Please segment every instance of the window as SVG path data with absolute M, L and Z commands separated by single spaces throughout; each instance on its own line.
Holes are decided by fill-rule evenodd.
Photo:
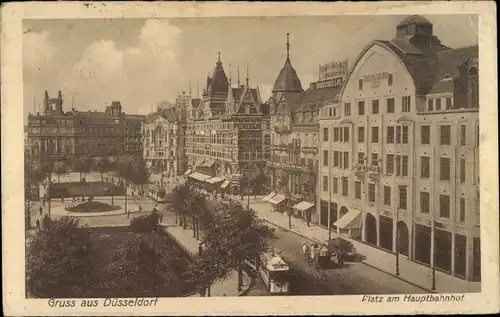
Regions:
M 466 179 L 466 163 L 465 159 L 460 159 L 460 183 L 465 183 Z
M 331 117 L 333 116 L 333 108 L 329 108 L 328 111 L 328 116 Z
M 429 178 L 430 176 L 430 157 L 421 156 L 421 178 Z
M 339 162 L 340 158 L 339 157 L 339 153 L 338 151 L 334 151 L 334 155 L 333 158 L 334 160 L 333 165 L 334 167 L 338 167 L 340 163 Z
M 361 199 L 361 182 L 359 181 L 355 181 L 355 199 Z
M 396 126 L 396 144 L 401 144 L 401 126 Z
M 407 190 L 406 186 L 399 186 L 399 201 L 398 208 L 401 209 L 406 210 L 407 208 Z
M 392 126 L 388 126 L 387 129 L 387 143 L 390 144 L 394 144 L 394 127 Z
M 392 74 L 388 74 L 388 86 L 392 86 L 393 82 L 393 76 Z
M 351 114 L 351 104 L 349 103 L 344 103 L 344 115 L 346 116 L 350 116 Z
M 348 152 L 344 152 L 343 155 L 344 155 L 343 160 L 344 158 L 343 167 L 344 169 L 348 169 L 349 167 L 349 154 Z
M 400 156 L 396 155 L 395 157 L 396 167 L 395 165 L 396 172 L 396 176 L 400 176 L 401 168 L 401 163 Z
M 333 193 L 338 193 L 338 178 L 334 177 L 333 180 Z
M 378 154 L 376 153 L 372 153 L 371 165 L 372 164 L 374 166 L 378 166 Z
M 372 114 L 378 114 L 379 112 L 379 100 L 372 100 Z
M 430 209 L 430 194 L 427 192 L 420 192 L 420 203 L 421 211 L 419 212 L 423 213 L 428 214 Z
M 387 101 L 387 113 L 394 113 L 395 111 L 395 109 L 394 98 L 388 98 Z
M 379 141 L 379 128 L 377 127 L 372 127 L 372 143 L 378 143 Z
M 328 176 L 325 176 L 324 174 L 323 179 L 323 191 L 328 191 Z
M 358 142 L 362 143 L 363 141 L 364 143 L 364 127 L 358 127 Z
M 363 88 L 363 81 L 364 80 L 360 79 L 359 78 L 358 85 L 359 90 L 362 90 Z
M 403 177 L 408 176 L 408 156 L 402 156 L 402 175 Z
M 440 158 L 440 180 L 443 181 L 449 181 L 450 179 L 450 158 Z
M 324 142 L 328 142 L 328 137 L 329 131 L 327 127 L 323 128 L 323 140 Z
M 480 132 L 479 125 L 476 125 L 476 146 L 478 146 L 479 148 L 480 142 Z
M 460 134 L 460 142 L 461 146 L 466 146 L 466 125 L 461 125 Z
M 409 127 L 407 126 L 403 126 L 402 129 L 402 143 L 404 144 L 408 144 Z
M 328 166 L 328 150 L 323 150 L 323 166 Z
M 440 195 L 440 210 L 439 208 L 441 218 L 449 218 L 450 214 L 450 196 L 444 195 Z
M 346 197 L 348 196 L 348 181 L 347 177 L 342 177 L 342 195 Z
M 390 206 L 391 204 L 391 187 L 387 186 L 384 186 L 384 195 L 383 204 L 387 206 Z
M 358 104 L 358 115 L 364 115 L 365 113 L 365 105 L 364 101 L 359 101 Z
M 451 126 L 447 125 L 442 125 L 440 128 L 440 144 L 443 145 L 450 145 L 451 143 Z
M 358 152 L 358 164 L 364 164 L 364 153 L 362 152 Z
M 344 127 L 343 136 L 344 140 L 343 138 L 344 143 L 348 143 L 349 141 L 349 127 Z
M 411 108 L 411 96 L 403 96 L 402 99 L 402 112 L 410 112 Z
M 440 111 L 441 109 L 441 98 L 436 98 L 436 106 L 435 104 L 436 111 Z
M 428 99 L 428 111 L 433 111 L 434 109 L 433 103 L 434 99 Z
M 334 142 L 338 142 L 339 140 L 339 128 L 334 128 L 333 130 L 334 138 Z
M 421 143 L 422 145 L 426 144 L 430 144 L 430 126 L 421 126 Z
M 368 191 L 369 201 L 373 203 L 375 203 L 375 196 L 376 198 L 375 191 L 375 184 L 370 184 L 372 183 L 368 184 Z
M 394 155 L 392 154 L 387 154 L 386 167 L 386 173 L 390 175 L 392 175 L 394 172 Z
M 466 202 L 465 198 L 461 197 L 460 200 L 460 205 L 459 218 L 458 216 L 459 223 L 464 223 L 465 221 L 465 216 Z
M 452 107 L 452 99 L 451 97 L 447 97 L 446 100 L 446 109 L 451 109 Z

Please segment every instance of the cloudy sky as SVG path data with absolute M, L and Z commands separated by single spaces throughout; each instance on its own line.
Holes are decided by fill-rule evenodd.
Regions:
M 291 60 L 305 88 L 318 77 L 318 65 L 338 60 L 348 59 L 351 64 L 363 48 L 373 39 L 392 39 L 395 35 L 395 26 L 405 16 L 334 16 L 328 17 L 200 18 L 138 19 L 116 19 L 24 20 L 23 51 L 24 113 L 33 112 L 33 98 L 37 104 L 41 104 L 45 89 L 52 96 L 56 96 L 58 90 L 62 90 L 65 101 L 65 109 L 69 110 L 73 101 L 75 108 L 82 110 L 101 110 L 113 100 L 119 100 L 127 113 L 147 113 L 159 100 L 173 100 L 177 94 L 187 90 L 191 80 L 192 93 L 196 95 L 198 81 L 201 92 L 207 74 L 212 72 L 219 52 L 227 74 L 231 63 L 234 83 L 236 76 L 236 66 L 240 65 L 240 75 L 242 82 L 246 76 L 246 62 L 250 64 L 250 84 L 259 86 L 264 99 L 268 97 L 274 81 L 285 60 L 285 44 L 287 31 L 291 34 Z M 445 16 L 426 16 L 434 25 L 434 32 L 444 44 L 454 48 L 477 44 L 477 18 L 465 15 L 449 15 Z

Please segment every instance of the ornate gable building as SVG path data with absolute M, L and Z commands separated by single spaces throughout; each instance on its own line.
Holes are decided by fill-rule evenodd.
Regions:
M 231 188 L 235 193 L 248 183 L 241 184 L 243 180 L 255 176 L 264 169 L 269 150 L 265 143 L 270 144 L 270 137 L 268 131 L 270 126 L 268 106 L 262 103 L 258 88 L 250 88 L 248 73 L 245 85 L 233 86 L 231 78 L 226 75 L 219 55 L 213 74 L 207 78 L 201 100 L 193 99 L 188 108 L 188 118 L 186 138 L 186 153 L 188 161 L 188 177 L 194 181 L 206 183 L 214 189 L 222 189 Z

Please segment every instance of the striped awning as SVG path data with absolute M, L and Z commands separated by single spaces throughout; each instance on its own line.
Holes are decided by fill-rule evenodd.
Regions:
M 194 172 L 187 177 L 189 177 L 196 180 L 204 182 L 202 181 L 204 181 L 212 177 L 212 176 L 197 172 Z
M 188 171 L 187 169 L 183 175 L 186 176 L 190 174 L 192 170 L 190 169 L 188 169 Z
M 361 221 L 362 223 L 361 215 L 361 211 L 362 210 L 352 209 L 333 224 L 336 226 L 342 229 L 356 229 L 361 228 Z
M 272 204 L 277 205 L 284 201 L 286 198 L 285 196 L 281 195 L 276 195 L 270 199 L 269 202 Z
M 262 201 L 266 201 L 267 202 L 277 194 L 274 192 L 273 192 L 269 194 L 262 199 Z
M 302 201 L 297 204 L 293 206 L 293 208 L 299 210 L 304 211 L 315 206 L 315 205 L 316 204 L 305 201 Z
M 213 184 L 224 181 L 224 179 L 219 177 L 212 177 L 210 178 L 205 180 L 205 182 L 210 183 L 208 184 Z

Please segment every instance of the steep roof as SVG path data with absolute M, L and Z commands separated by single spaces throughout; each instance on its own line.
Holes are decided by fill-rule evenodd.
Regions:
M 335 100 L 339 98 L 340 87 L 326 87 L 317 89 L 311 88 L 305 90 L 300 99 L 299 106 L 296 110 L 296 112 L 312 111 L 317 110 L 324 106 L 327 102 Z
M 284 65 L 275 81 L 272 92 L 302 92 L 303 90 L 301 83 L 296 71 L 293 67 L 289 58 L 287 57 Z
M 232 93 L 235 100 L 238 101 L 240 100 L 245 90 L 245 86 L 239 86 L 241 87 L 233 88 L 232 89 Z M 258 102 L 260 102 L 257 89 L 253 88 L 251 88 L 250 91 L 252 95 L 253 98 Z
M 452 49 L 438 53 L 437 58 L 438 68 L 433 85 L 429 93 L 432 94 L 448 92 L 453 92 L 454 80 L 460 76 L 459 69 L 460 66 L 463 61 L 470 57 L 478 57 L 478 45 L 473 46 L 463 47 L 462 48 Z M 443 80 L 445 76 L 450 76 L 449 80 Z
M 208 82 L 210 79 L 209 88 L 212 93 L 227 93 L 228 87 L 228 79 L 224 71 L 221 60 L 220 61 L 220 56 L 219 54 L 219 58 L 216 64 L 212 77 L 207 79 Z

